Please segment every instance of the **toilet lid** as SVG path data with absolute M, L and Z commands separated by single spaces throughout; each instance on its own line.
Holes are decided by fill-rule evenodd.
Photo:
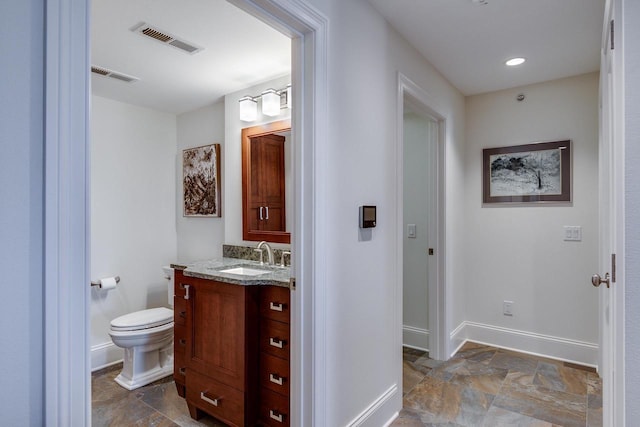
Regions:
M 131 331 L 151 328 L 167 324 L 173 321 L 173 310 L 162 307 L 139 311 L 121 316 L 116 318 L 111 321 L 111 330 Z

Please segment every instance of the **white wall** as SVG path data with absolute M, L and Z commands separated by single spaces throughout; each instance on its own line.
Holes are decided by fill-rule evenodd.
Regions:
M 598 320 L 598 294 L 590 284 L 590 276 L 598 262 L 598 196 L 598 73 L 575 77 L 470 97 L 467 98 L 466 121 L 467 148 L 466 155 L 465 216 L 464 231 L 466 247 L 464 268 L 467 321 L 480 324 L 467 327 L 468 338 L 591 364 L 597 364 Z M 482 206 L 482 149 L 487 148 L 564 139 L 572 139 L 573 175 L 573 204 L 569 206 L 522 206 L 518 207 Z M 510 331 L 490 329 L 495 327 L 592 344 L 586 347 L 569 342 L 556 343 L 529 335 L 526 340 Z M 583 238 L 581 242 L 563 242 L 564 225 L 582 226 Z M 514 301 L 512 317 L 502 315 L 502 300 Z M 515 98 L 520 92 L 527 98 L 519 103 Z
M 0 266 L 2 273 L 0 288 L 5 299 L 0 316 L 1 334 L 3 343 L 0 349 L 0 375 L 3 385 L 0 389 L 0 412 L 3 424 L 38 426 L 44 423 L 43 312 L 43 165 L 44 46 L 44 4 L 39 0 L 3 2 L 0 8 L 0 51 L 3 77 L 0 81 L 0 195 Z
M 174 115 L 93 96 L 91 116 L 91 277 L 95 280 L 103 277 L 119 275 L 121 280 L 116 290 L 106 291 L 93 286 L 91 296 L 91 325 L 92 369 L 112 362 L 122 357 L 122 350 L 114 346 L 108 333 L 110 321 L 120 315 L 143 309 L 168 305 L 167 286 L 161 267 L 176 261 L 175 192 L 176 120 Z
M 177 120 L 177 152 L 175 162 L 175 186 L 177 190 L 175 194 L 175 210 L 177 230 L 177 261 L 186 263 L 198 260 L 222 257 L 222 246 L 225 241 L 224 229 L 228 214 L 224 186 L 227 179 L 227 164 L 224 159 L 228 147 L 225 143 L 224 134 L 225 125 L 224 100 L 221 99 L 213 105 L 180 115 Z M 221 199 L 222 217 L 183 217 L 182 153 L 184 149 L 206 145 L 216 143 L 221 144 Z
M 402 72 L 429 93 L 439 113 L 447 118 L 447 185 L 451 194 L 458 194 L 462 184 L 460 162 L 464 132 L 464 98 L 364 1 L 312 0 L 313 4 L 329 18 L 328 75 L 328 103 L 329 113 L 326 146 L 328 170 L 324 174 L 328 190 L 323 205 L 317 207 L 327 216 L 326 255 L 326 368 L 327 405 L 323 409 L 327 425 L 344 426 L 353 421 L 372 426 L 382 426 L 401 406 L 401 384 L 397 383 L 401 360 L 401 350 L 393 345 L 401 325 L 396 325 L 399 300 L 396 267 L 394 261 L 397 248 L 396 188 L 401 177 L 396 172 L 396 152 L 397 118 L 398 71 Z M 358 207 L 364 204 L 377 205 L 378 222 L 370 240 L 359 240 Z M 462 206 L 456 196 L 447 200 L 447 207 L 454 221 L 461 215 Z M 456 246 L 454 241 L 448 247 L 450 260 L 454 258 Z M 394 385 L 400 388 L 387 400 L 387 393 Z M 452 265 L 448 265 L 449 278 L 456 278 Z M 448 230 L 450 239 L 455 231 L 451 226 Z
M 640 4 L 633 0 L 624 0 L 624 19 L 622 36 L 624 53 L 625 97 L 625 174 L 625 218 L 626 222 L 625 239 L 625 284 L 626 296 L 625 313 L 626 317 L 625 328 L 625 340 L 626 418 L 628 425 L 632 425 L 640 416 L 640 369 L 640 324 L 639 320 L 640 306 L 640 228 L 639 214 L 640 210 L 640 171 L 638 167 L 640 160 L 640 80 L 638 76 L 640 69 L 640 29 L 637 24 L 640 19 Z
M 414 113 L 410 112 L 404 114 L 403 146 L 404 156 L 403 171 L 404 175 L 403 208 L 404 219 L 403 256 L 403 345 L 428 350 L 429 346 L 428 275 L 428 218 L 429 180 L 430 174 L 429 145 L 433 134 L 431 125 L 437 129 L 437 123 Z M 415 224 L 417 235 L 413 238 L 408 237 L 407 224 Z
M 260 101 L 258 105 L 258 119 L 253 122 L 243 122 L 239 120 L 239 99 L 247 95 L 254 96 L 258 95 L 263 91 L 270 88 L 278 90 L 286 87 L 291 81 L 290 76 L 284 76 L 229 94 L 225 95 L 225 146 L 224 155 L 225 173 L 223 181 L 224 191 L 224 198 L 223 210 L 225 217 L 224 228 L 225 234 L 224 243 L 236 245 L 253 245 L 257 243 L 244 241 L 242 237 L 242 189 L 241 132 L 243 128 L 255 126 L 266 123 L 283 120 L 290 118 L 291 110 L 282 108 L 280 115 L 276 117 L 263 116 L 260 111 Z M 287 225 L 289 228 L 291 216 L 291 186 L 287 184 L 285 196 L 287 203 Z M 289 184 L 291 173 L 290 151 L 286 150 L 285 167 L 285 181 Z M 272 244 L 276 247 L 288 247 L 289 245 Z M 285 144 L 285 149 L 289 148 Z

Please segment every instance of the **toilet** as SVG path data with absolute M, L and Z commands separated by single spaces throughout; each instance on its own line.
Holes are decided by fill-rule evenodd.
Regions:
M 173 374 L 173 335 L 174 324 L 173 310 L 163 307 L 138 311 L 112 319 L 109 333 L 115 345 L 124 349 L 123 371 L 114 379 L 118 384 L 130 391 Z M 163 267 L 165 277 L 168 281 L 169 304 L 173 307 L 173 269 L 169 267 Z

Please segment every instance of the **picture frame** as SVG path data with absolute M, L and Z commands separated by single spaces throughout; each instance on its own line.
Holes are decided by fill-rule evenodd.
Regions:
M 183 150 L 183 217 L 221 217 L 220 174 L 220 143 L 207 145 Z
M 511 146 L 483 149 L 482 166 L 483 180 L 483 205 L 498 204 L 532 204 L 547 203 L 566 204 L 572 202 L 572 171 L 571 140 L 560 140 L 562 141 L 543 142 Z

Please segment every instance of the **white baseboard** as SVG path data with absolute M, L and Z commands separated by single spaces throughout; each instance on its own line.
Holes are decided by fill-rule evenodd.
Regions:
M 429 352 L 429 331 L 425 329 L 415 327 L 407 325 L 403 325 L 403 346 L 405 346 Z
M 376 427 L 384 425 L 389 425 L 398 415 L 398 411 L 401 407 L 401 396 L 398 396 L 399 390 L 396 383 L 380 396 L 359 415 L 346 425 L 349 427 Z M 395 404 L 394 397 L 398 398 Z M 393 408 L 394 403 L 397 408 Z
M 588 366 L 596 367 L 598 360 L 598 344 L 519 330 L 466 321 L 460 324 L 451 334 L 450 338 L 453 345 L 458 350 L 464 342 L 470 341 L 502 348 Z
M 111 342 L 91 346 L 91 371 L 93 372 L 120 362 L 123 360 L 124 350 L 118 347 Z

